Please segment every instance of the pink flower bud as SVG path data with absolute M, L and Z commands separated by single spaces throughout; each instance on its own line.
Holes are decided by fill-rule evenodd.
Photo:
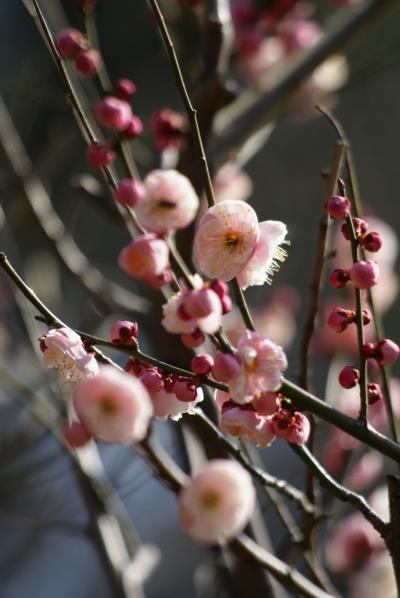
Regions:
M 153 289 L 158 290 L 167 284 L 171 282 L 173 277 L 170 269 L 165 269 L 160 275 L 154 276 L 147 276 L 143 279 L 146 284 Z
M 181 147 L 183 140 L 183 135 L 186 123 L 186 118 L 179 114 L 167 108 L 154 112 L 150 119 L 150 128 L 153 135 L 156 148 L 161 151 L 169 147 Z
M 310 431 L 310 422 L 306 416 L 299 412 L 293 412 L 283 409 L 279 409 L 279 411 L 271 418 L 272 428 L 276 436 L 285 439 L 287 442 L 297 444 L 305 444 L 308 439 Z
M 56 46 L 59 53 L 62 58 L 69 59 L 75 58 L 80 52 L 88 47 L 88 41 L 84 34 L 77 29 L 69 28 L 61 31 L 55 41 Z
M 166 243 L 163 239 L 159 239 L 156 235 L 149 233 L 137 238 L 121 251 L 118 258 L 118 264 L 127 274 L 135 278 L 142 279 L 151 276 L 159 276 L 168 267 L 169 263 L 168 257 L 169 253 L 168 247 Z
M 87 158 L 90 164 L 96 168 L 100 168 L 105 167 L 111 165 L 114 161 L 116 156 L 115 152 L 113 148 L 113 142 L 108 142 L 104 143 L 94 142 L 89 147 L 87 153 Z
M 94 76 L 97 72 L 102 62 L 100 55 L 97 51 L 93 49 L 89 49 L 81 52 L 76 58 L 75 63 L 75 67 L 77 71 L 83 75 L 88 76 Z
M 352 388 L 358 384 L 360 377 L 359 371 L 351 366 L 345 366 L 339 374 L 339 382 L 342 387 L 348 389 Z
M 117 345 L 122 344 L 128 344 L 137 347 L 138 328 L 138 324 L 136 322 L 124 321 L 118 321 L 111 327 L 110 334 L 113 343 Z
M 390 339 L 385 339 L 378 343 L 376 347 L 375 358 L 378 363 L 381 367 L 384 367 L 392 364 L 398 359 L 400 350 L 398 345 Z
M 212 289 L 219 297 L 221 300 L 225 295 L 229 294 L 229 286 L 227 283 L 220 280 L 214 280 L 210 285 Z
M 126 178 L 119 181 L 115 194 L 117 199 L 121 204 L 126 206 L 133 207 L 145 199 L 146 193 L 145 188 L 141 181 L 137 179 Z
M 208 288 L 189 291 L 185 294 L 183 305 L 186 312 L 191 318 L 201 318 L 209 316 L 214 311 L 215 299 L 214 301 L 215 294 L 213 290 Z
M 192 380 L 184 377 L 179 377 L 175 382 L 172 389 L 178 400 L 185 402 L 192 402 L 196 399 L 197 389 L 195 385 Z
M 124 101 L 112 96 L 106 96 L 96 103 L 95 108 L 95 114 L 99 124 L 105 127 L 114 129 L 118 131 L 121 131 L 125 129 L 130 121 L 132 114 L 130 105 Z
M 379 385 L 374 383 L 369 383 L 367 387 L 367 394 L 368 404 L 372 405 L 383 398 L 383 395 Z
M 233 304 L 231 299 L 229 295 L 225 295 L 221 300 L 222 310 L 223 315 L 224 315 L 228 313 L 232 310 Z
M 366 359 L 374 359 L 376 355 L 376 350 L 377 344 L 372 342 L 369 342 L 364 345 L 362 349 L 363 350 L 363 354 Z
M 377 232 L 372 232 L 365 235 L 361 241 L 361 245 L 365 248 L 364 249 L 370 252 L 378 252 L 381 248 L 383 243 L 382 236 Z
M 367 229 L 367 225 L 362 219 L 353 217 L 352 220 L 355 231 L 356 238 L 358 239 L 362 237 L 366 234 Z M 351 233 L 348 228 L 348 224 L 344 223 L 341 228 L 341 231 L 345 239 L 351 241 L 352 237 Z
M 123 131 L 123 136 L 127 139 L 133 139 L 137 137 L 142 134 L 143 130 L 143 124 L 140 118 L 136 115 L 132 115 L 126 127 Z
M 370 311 L 366 309 L 365 309 L 363 310 L 362 311 L 362 322 L 364 326 L 369 324 L 371 321 L 372 317 Z
M 197 328 L 191 333 L 185 333 L 180 336 L 182 342 L 186 347 L 190 348 L 194 348 L 199 346 L 204 343 L 205 339 L 205 335 L 201 330 Z
M 149 368 L 144 371 L 140 376 L 140 380 L 151 394 L 157 392 L 161 391 L 164 387 L 164 382 L 162 374 L 158 368 Z
M 212 374 L 215 379 L 216 380 L 224 382 L 227 382 L 238 375 L 240 370 L 240 366 L 238 360 L 232 355 L 228 353 L 217 352 L 215 358 L 214 365 L 212 369 Z
M 349 272 L 350 278 L 355 287 L 362 290 L 367 289 L 377 284 L 379 276 L 379 269 L 376 263 L 371 261 L 361 261 L 361 260 L 354 263 Z
M 121 78 L 115 83 L 114 87 L 115 95 L 121 99 L 127 101 L 136 93 L 136 86 L 134 82 L 129 79 L 125 78 Z
M 348 310 L 341 308 L 337 307 L 333 307 L 330 312 L 327 321 L 329 328 L 338 333 L 343 332 L 351 322 L 353 322 L 356 316 L 355 312 L 352 310 Z
M 343 288 L 349 282 L 350 278 L 349 273 L 347 270 L 341 269 L 336 269 L 329 275 L 328 279 L 330 284 L 335 288 Z
M 255 492 L 250 475 L 236 461 L 219 459 L 207 463 L 200 472 L 195 475 L 180 493 L 178 499 L 178 505 L 179 519 L 186 532 L 193 538 L 198 541 L 211 544 L 228 540 L 238 534 L 245 526 L 249 520 L 253 511 L 255 503 Z
M 65 423 L 62 429 L 62 436 L 67 444 L 72 448 L 77 449 L 82 447 L 92 440 L 92 436 L 85 426 L 80 422 L 74 421 L 70 423 Z
M 191 368 L 194 373 L 200 375 L 206 375 L 210 373 L 214 364 L 214 361 L 211 355 L 205 354 L 198 354 L 192 359 L 191 364 Z
M 345 219 L 349 216 L 350 210 L 351 205 L 349 200 L 345 197 L 339 196 L 332 196 L 325 204 L 325 209 L 332 219 L 339 220 Z

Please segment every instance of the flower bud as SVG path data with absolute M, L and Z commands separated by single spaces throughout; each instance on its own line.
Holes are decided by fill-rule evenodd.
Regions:
M 110 165 L 114 162 L 116 155 L 113 146 L 112 142 L 99 143 L 101 142 L 93 142 L 89 147 L 87 153 L 87 158 L 90 164 L 96 168 L 100 168 L 105 167 Z
M 349 282 L 350 278 L 349 273 L 347 270 L 341 269 L 336 269 L 332 272 L 331 272 L 328 278 L 330 284 L 335 288 L 343 288 Z
M 285 439 L 287 442 L 301 445 L 306 443 L 308 439 L 310 431 L 310 422 L 306 416 L 299 412 L 293 412 L 283 409 L 279 409 L 277 413 L 271 418 L 273 432 L 278 437 Z
M 393 364 L 399 356 L 400 349 L 396 343 L 389 339 L 385 339 L 377 343 L 375 353 L 375 358 L 378 364 L 382 367 Z
M 117 199 L 121 204 L 126 206 L 133 207 L 145 199 L 146 193 L 145 188 L 141 181 L 137 179 L 126 178 L 119 181 L 115 194 Z
M 214 364 L 214 361 L 211 355 L 205 354 L 199 354 L 192 358 L 191 364 L 191 368 L 194 373 L 200 375 L 206 375 L 210 373 Z
M 94 76 L 97 72 L 102 62 L 100 55 L 96 50 L 92 49 L 82 51 L 76 58 L 75 61 L 75 67 L 77 71 L 81 74 L 85 76 Z
M 148 277 L 160 275 L 169 266 L 169 252 L 167 244 L 163 239 L 157 238 L 155 234 L 148 233 L 137 238 L 121 251 L 118 258 L 118 264 L 127 274 L 135 278 L 142 279 Z
M 329 328 L 338 333 L 342 332 L 346 329 L 349 324 L 353 322 L 356 316 L 355 312 L 353 310 L 349 310 L 337 307 L 333 307 L 330 312 L 327 321 Z
M 154 393 L 158 392 L 164 388 L 164 382 L 163 377 L 161 373 L 158 368 L 148 368 L 140 375 L 140 379 L 149 392 L 150 393 Z
M 350 210 L 351 205 L 349 200 L 345 197 L 339 196 L 332 196 L 325 204 L 325 209 L 331 218 L 337 220 L 343 220 L 349 216 Z
M 115 95 L 119 98 L 123 100 L 128 101 L 136 92 L 136 86 L 134 82 L 129 79 L 125 78 L 121 78 L 115 83 L 114 87 Z
M 189 291 L 185 294 L 183 305 L 186 313 L 193 318 L 203 318 L 208 316 L 214 311 L 214 302 L 215 294 L 213 290 L 206 288 Z
M 350 278 L 352 282 L 356 288 L 364 290 L 369 288 L 377 284 L 379 276 L 379 271 L 378 267 L 376 263 L 371 261 L 361 261 L 361 260 L 354 263 L 349 272 Z
M 88 40 L 79 30 L 71 28 L 61 30 L 55 41 L 56 46 L 61 58 L 70 59 L 76 58 L 80 52 L 88 47 Z
M 232 355 L 228 353 L 217 352 L 215 357 L 214 364 L 212 370 L 212 374 L 215 379 L 223 382 L 227 382 L 233 378 L 239 373 L 240 369 L 239 363 L 236 358 Z
M 183 377 L 179 377 L 175 382 L 172 389 L 178 400 L 185 402 L 191 402 L 196 399 L 197 389 L 195 385 L 192 380 Z
M 142 134 L 143 130 L 143 124 L 140 118 L 136 115 L 132 115 L 126 127 L 122 132 L 123 136 L 127 139 L 133 139 L 137 137 Z
M 355 232 L 356 238 L 359 239 L 365 235 L 367 230 L 367 225 L 362 219 L 354 217 L 352 219 L 353 225 Z M 345 239 L 350 241 L 352 238 L 351 231 L 349 231 L 348 225 L 346 221 L 341 227 L 341 231 Z
M 110 128 L 119 131 L 125 130 L 129 123 L 132 116 L 131 106 L 126 102 L 118 98 L 111 96 L 106 96 L 96 103 L 95 108 L 95 112 L 96 118 L 99 124 L 107 128 Z
M 110 334 L 113 343 L 117 345 L 124 344 L 128 344 L 132 345 L 136 347 L 137 345 L 138 330 L 138 326 L 137 322 L 123 321 L 118 321 L 111 327 Z
M 377 232 L 372 232 L 365 235 L 360 242 L 364 249 L 370 252 L 378 252 L 381 248 L 383 243 L 382 236 Z
M 342 387 L 346 389 L 352 388 L 358 384 L 360 377 L 359 371 L 351 366 L 345 366 L 339 374 L 339 382 Z
M 81 448 L 87 444 L 92 440 L 92 436 L 85 426 L 81 422 L 77 421 L 74 421 L 70 423 L 65 423 L 61 430 L 62 436 L 66 443 L 72 448 L 77 449 Z
M 379 385 L 374 383 L 369 383 L 367 387 L 367 394 L 368 404 L 372 405 L 383 398 L 383 394 L 381 390 Z
M 201 330 L 197 328 L 191 333 L 187 333 L 181 334 L 181 340 L 184 345 L 188 348 L 193 348 L 197 347 L 202 344 L 205 340 L 205 335 Z

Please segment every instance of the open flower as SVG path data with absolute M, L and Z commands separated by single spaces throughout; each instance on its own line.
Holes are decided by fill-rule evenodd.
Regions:
M 240 337 L 237 348 L 237 356 L 241 366 L 238 374 L 229 380 L 229 391 L 232 398 L 237 403 L 242 404 L 250 402 L 257 396 L 266 392 L 273 392 L 278 390 L 281 384 L 282 371 L 287 368 L 287 362 L 285 354 L 282 348 L 260 334 L 255 332 L 247 331 Z
M 232 401 L 227 401 L 222 406 L 220 426 L 221 430 L 233 436 L 239 437 L 250 442 L 254 442 L 258 446 L 262 448 L 269 446 L 275 438 L 275 434 L 272 428 L 271 422 L 271 418 L 258 414 L 254 409 L 253 404 L 239 405 Z
M 245 289 L 249 286 L 258 285 L 262 285 L 266 282 L 271 284 L 271 278 L 275 271 L 279 271 L 279 262 L 283 262 L 287 256 L 286 251 L 280 246 L 284 243 L 287 232 L 287 228 L 285 224 L 279 221 L 273 221 L 272 220 L 259 223 L 260 234 L 253 254 L 247 263 L 238 274 L 237 278 L 240 286 Z
M 174 170 L 152 170 L 143 181 L 146 191 L 146 197 L 134 208 L 140 223 L 149 231 L 157 233 L 165 233 L 170 230 L 186 228 L 196 216 L 199 204 L 199 199 L 188 178 Z
M 43 353 L 43 360 L 46 366 L 52 368 L 56 368 L 67 382 L 77 382 L 82 376 L 90 376 L 98 373 L 99 368 L 94 355 L 87 352 L 84 347 L 81 339 L 79 335 L 69 328 L 64 327 L 57 329 L 52 329 L 45 335 L 40 338 L 40 347 Z
M 148 392 L 143 384 L 136 378 L 111 366 L 102 366 L 99 373 L 92 377 L 83 379 L 75 389 L 73 396 L 73 405 L 79 418 L 95 439 L 100 441 L 121 443 L 138 442 L 145 437 L 153 411 L 152 404 Z
M 158 420 L 165 420 L 170 418 L 174 421 L 179 420 L 182 416 L 183 413 L 190 413 L 196 405 L 204 399 L 203 391 L 200 386 L 196 391 L 196 395 L 194 400 L 189 402 L 178 400 L 174 392 L 163 389 L 157 392 L 150 393 L 151 400 L 153 405 L 154 415 Z
M 206 543 L 216 543 L 232 538 L 244 528 L 250 518 L 254 508 L 255 500 L 255 491 L 249 474 L 236 461 L 219 459 L 207 463 L 201 471 L 194 476 L 186 487 L 180 492 L 178 500 L 179 518 L 184 529 L 195 540 Z
M 208 209 L 200 221 L 194 240 L 194 257 L 201 271 L 210 278 L 217 278 L 223 281 L 228 281 L 234 278 L 248 262 L 255 251 L 259 235 L 259 227 L 256 213 L 249 205 L 242 201 L 225 200 Z

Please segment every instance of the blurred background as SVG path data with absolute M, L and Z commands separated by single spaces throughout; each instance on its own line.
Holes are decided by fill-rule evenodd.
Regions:
M 115 319 L 136 319 L 140 324 L 142 348 L 173 363 L 182 362 L 181 349 L 159 329 L 160 301 L 155 293 L 123 274 L 116 265 L 117 255 L 130 238 L 116 215 L 104 181 L 85 159 L 86 145 L 72 113 L 62 82 L 32 17 L 30 1 L 1 0 L 0 7 L 1 58 L 0 73 L 2 138 L 0 145 L 1 248 L 43 301 L 71 327 L 107 337 Z M 317 96 L 306 86 L 263 123 L 262 143 L 257 142 L 258 152 L 238 153 L 243 171 L 228 192 L 247 195 L 260 220 L 281 220 L 289 225 L 289 256 L 270 286 L 256 287 L 247 293 L 261 330 L 285 346 L 289 357 L 288 379 L 299 376 L 299 342 L 307 309 L 314 254 L 324 197 L 324 180 L 321 174 L 329 166 L 337 136 L 329 124 L 312 106 L 316 100 L 328 104 L 342 122 L 352 143 L 365 211 L 378 220 L 373 230 L 384 230 L 391 243 L 385 258 L 385 278 L 376 296 L 390 337 L 398 341 L 397 274 L 396 240 L 399 218 L 398 186 L 400 113 L 398 100 L 400 69 L 400 8 L 396 3 L 348 41 L 339 66 L 328 70 Z M 42 367 L 36 341 L 46 328 L 32 317 L 36 314 L 15 291 L 5 276 L 0 275 L 1 416 L 0 421 L 0 597 L 21 598 L 27 594 L 45 598 L 106 598 L 115 595 L 97 548 L 80 477 L 72 460 L 40 418 L 56 429 L 50 406 L 61 410 L 66 389 Z M 213 555 L 190 542 L 176 524 L 175 498 L 155 479 L 146 464 L 130 449 L 114 446 L 99 446 L 101 461 L 90 462 L 101 479 L 111 481 L 143 544 L 152 548 L 144 595 L 154 598 L 225 595 L 216 583 L 210 567 Z M 176 151 L 157 152 L 148 122 L 153 112 L 167 107 L 180 113 L 184 112 L 163 46 L 145 1 L 97 0 L 96 15 L 102 53 L 112 80 L 128 76 L 138 85 L 132 106 L 145 125 L 145 133 L 131 144 L 141 175 L 156 167 L 176 163 Z M 163 3 L 190 90 L 194 89 L 202 69 L 202 16 L 188 5 L 171 0 Z M 80 250 L 105 279 L 125 288 L 116 302 L 97 299 L 76 279 L 43 229 L 59 231 L 58 217 Z M 319 396 L 339 401 L 328 382 L 352 348 L 351 339 L 341 347 L 321 329 L 317 334 L 317 356 L 313 362 L 314 387 Z M 305 471 L 281 441 L 261 453 L 269 472 L 301 487 Z M 54 33 L 67 26 L 84 27 L 79 0 L 40 1 Z M 228 75 L 233 95 L 239 94 L 248 86 L 258 89 L 254 62 L 239 43 Z M 13 136 L 19 136 L 26 152 L 21 168 L 42 182 L 36 203 L 22 183 L 19 169 L 12 165 L 5 145 L 9 140 L 8 117 L 14 122 Z M 339 9 L 342 20 L 362 4 L 340 8 L 324 0 L 318 0 L 306 17 L 324 28 L 335 27 Z M 187 468 L 180 437 L 174 425 L 156 424 L 160 440 L 174 459 Z M 269 504 L 263 506 L 274 546 L 284 546 L 284 535 Z M 229 158 L 234 164 L 238 154 L 228 148 L 211 156 L 214 173 Z M 98 96 L 93 82 L 79 79 L 87 107 Z M 227 316 L 227 328 L 236 334 L 239 325 L 234 313 Z M 324 285 L 322 308 L 329 303 L 332 292 Z M 279 56 L 275 66 L 264 69 L 280 68 L 288 56 Z M 76 254 L 66 242 L 66 255 Z M 221 194 L 228 185 L 222 178 Z

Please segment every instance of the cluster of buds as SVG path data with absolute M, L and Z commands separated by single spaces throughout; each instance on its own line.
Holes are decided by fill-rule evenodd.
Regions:
M 181 334 L 181 339 L 184 345 L 190 348 L 197 347 L 205 341 L 205 334 L 214 334 L 220 329 L 222 315 L 229 312 L 232 308 L 232 303 L 229 292 L 229 288 L 227 284 L 219 280 L 204 283 L 201 279 L 196 282 L 196 288 L 184 290 L 171 297 L 163 307 L 164 317 L 162 321 L 163 326 L 168 332 Z
M 139 136 L 143 131 L 143 124 L 140 118 L 132 112 L 130 101 L 136 90 L 136 86 L 131 80 L 124 78 L 117 81 L 114 86 L 113 93 L 104 97 L 95 104 L 94 111 L 97 121 L 101 126 L 118 134 L 121 139 L 130 140 Z M 104 142 L 98 142 L 92 143 L 89 147 L 87 156 L 91 165 L 97 168 L 108 166 L 115 160 L 116 153 L 115 148 L 117 141 L 114 139 Z M 140 196 L 140 190 L 136 191 Z
M 179 419 L 183 413 L 190 411 L 195 405 L 203 399 L 203 394 L 200 387 L 202 376 L 186 377 L 176 374 L 163 372 L 159 367 L 150 365 L 135 358 L 130 358 L 125 366 L 125 370 L 140 380 L 147 390 L 150 396 L 152 402 L 155 417 L 163 420 L 169 417 L 173 419 Z
M 351 202 L 344 196 L 333 196 L 325 203 L 325 208 L 330 217 L 335 220 L 346 220 L 341 227 L 341 233 L 347 241 L 355 242 L 365 250 L 371 252 L 377 252 L 382 246 L 382 236 L 376 232 L 368 232 L 368 224 L 360 218 L 351 218 Z M 335 269 L 329 276 L 329 283 L 336 288 L 343 288 L 350 280 L 356 289 L 366 290 L 378 283 L 379 272 L 378 267 L 374 261 L 356 260 L 350 269 Z M 399 356 L 399 347 L 388 338 L 376 343 L 371 342 L 366 344 L 362 347 L 363 354 L 366 359 L 374 359 L 381 368 L 393 363 Z M 329 314 L 327 322 L 330 329 L 338 333 L 344 332 L 350 324 L 357 322 L 357 313 L 353 310 L 346 309 L 339 307 L 333 307 Z M 339 382 L 342 387 L 348 389 L 355 387 L 360 381 L 360 371 L 350 365 L 346 365 L 339 374 Z M 367 396 L 369 404 L 373 404 L 382 398 L 382 392 L 378 384 L 370 383 L 367 387 Z M 370 324 L 371 316 L 367 309 L 362 311 L 362 325 Z
M 73 60 L 76 70 L 82 75 L 90 77 L 96 74 L 101 64 L 101 58 L 99 53 L 94 49 L 90 48 L 90 43 L 86 36 L 79 30 L 72 28 L 67 28 L 60 32 L 56 39 L 56 47 L 61 58 L 68 60 Z

